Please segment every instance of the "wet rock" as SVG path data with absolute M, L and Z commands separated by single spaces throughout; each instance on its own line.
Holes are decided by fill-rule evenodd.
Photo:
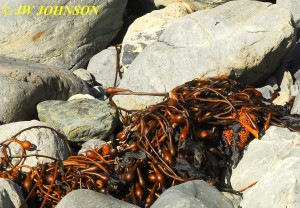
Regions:
M 107 97 L 106 98 L 106 93 L 104 87 L 100 86 L 94 86 L 94 87 L 90 89 L 92 95 L 97 98 L 101 100 L 105 100 Z
M 21 190 L 19 186 L 11 181 L 6 179 L 0 178 L 0 207 L 3 208 L 13 208 L 20 207 L 20 206 L 24 200 L 24 198 Z M 26 208 L 28 208 L 27 207 L 26 203 L 23 207 Z
M 124 71 L 126 71 L 131 63 L 144 48 L 149 45 L 157 41 L 162 33 L 169 24 L 175 20 L 188 14 L 188 12 L 182 4 L 178 3 L 168 5 L 166 8 L 160 10 L 156 10 L 141 17 L 135 20 L 130 26 L 125 36 L 122 44 L 123 46 L 121 56 L 121 63 Z
M 251 84 L 257 84 L 261 82 L 273 72 L 279 65 L 281 60 L 289 51 L 295 43 L 295 30 L 293 26 L 291 13 L 287 10 L 277 5 L 253 1 L 232 1 L 212 9 L 199 11 L 186 16 L 170 24 L 161 35 L 158 41 L 145 48 L 132 63 L 127 71 L 118 87 L 130 89 L 134 91 L 155 92 L 167 92 L 179 85 L 198 77 L 207 77 L 216 76 L 224 74 L 237 77 L 244 82 Z M 162 100 L 162 98 L 154 98 L 126 96 L 119 96 L 115 100 L 119 106 L 131 109 L 142 108 Z M 229 40 L 234 39 L 234 44 Z
M 288 129 L 271 126 L 266 132 L 266 134 L 259 140 L 256 139 L 251 142 L 245 151 L 242 159 L 235 169 L 233 169 L 231 180 L 234 189 L 239 190 L 257 181 L 257 184 L 244 192 L 242 201 L 240 205 L 244 208 L 257 207 L 300 207 L 300 182 L 299 166 L 300 158 L 300 133 L 296 132 L 290 132 Z
M 72 95 L 80 93 L 89 93 L 89 88 L 84 82 L 75 76 L 72 72 L 58 68 L 45 66 L 41 64 L 31 63 L 24 61 L 8 58 L 0 57 L 0 106 L 1 110 L 0 115 L 0 122 L 7 123 L 16 121 L 33 119 L 36 115 L 36 105 L 40 102 L 46 100 L 53 100 L 57 99 L 66 100 Z
M 96 82 L 106 87 L 113 87 L 115 78 L 116 68 L 116 52 L 117 54 L 115 47 L 111 47 L 109 48 L 104 50 L 97 54 L 92 57 L 88 65 L 87 69 L 95 78 Z M 117 79 L 120 80 L 120 74 Z
M 188 182 L 170 188 L 165 191 L 155 202 L 150 208 L 162 208 L 160 207 L 169 208 L 179 208 L 183 207 L 190 208 L 198 207 L 205 208 L 215 207 L 230 208 L 234 207 L 231 201 L 214 187 L 206 182 L 199 180 L 196 180 Z
M 84 1 L 78 0 L 48 0 L 46 5 L 53 6 L 53 15 L 36 15 L 45 3 L 40 1 L 32 1 L 26 0 L 22 2 L 15 0 L 8 2 L 0 1 L 0 8 L 9 5 L 13 11 L 18 11 L 19 6 L 24 5 L 30 5 L 35 7 L 31 9 L 31 13 L 27 15 L 1 15 L 0 18 L 1 25 L 0 30 L 0 56 L 5 56 L 23 59 L 58 67 L 66 69 L 77 69 L 85 66 L 93 55 L 106 47 L 118 32 L 122 26 L 122 18 L 127 0 L 88 0 Z M 67 7 L 74 13 L 74 5 L 79 6 L 87 6 L 80 8 L 80 15 L 75 15 L 69 14 Z M 54 15 L 56 5 L 60 9 L 62 7 L 62 13 L 58 12 Z M 89 13 L 83 16 L 84 11 Z
M 117 122 L 117 114 L 116 109 L 112 107 L 106 102 L 95 99 L 74 99 L 76 100 L 64 101 L 46 101 L 39 103 L 37 107 L 39 119 L 60 129 L 66 134 L 69 140 L 76 142 L 86 141 L 94 138 L 101 139 L 106 137 L 111 134 L 115 127 Z
M 93 86 L 94 83 L 93 78 L 91 74 L 92 73 L 90 73 L 85 69 L 82 68 L 78 69 L 72 72 L 76 75 L 76 76 L 85 81 L 89 86 Z
M 86 151 L 95 149 L 96 148 L 100 148 L 103 144 L 107 143 L 105 141 L 97 139 L 93 139 L 89 140 L 85 142 L 82 144 L 82 148 L 79 150 L 78 154 L 84 154 Z
M 50 125 L 36 120 L 26 121 L 18 122 L 2 125 L 0 127 L 0 142 L 10 138 L 22 130 L 28 128 L 32 127 L 39 126 L 38 128 L 32 128 L 25 131 L 15 137 L 22 141 L 26 140 L 27 141 L 34 145 L 34 149 L 26 150 L 26 154 L 40 154 L 62 160 L 66 159 L 69 155 L 69 151 L 66 144 L 62 138 L 63 136 L 66 141 L 66 137 L 60 130 L 56 129 Z M 53 160 L 47 158 L 41 157 L 27 157 L 23 164 L 28 165 L 34 167 L 40 164 L 44 164 L 46 163 L 53 162 Z M 10 155 L 21 155 L 21 149 L 19 144 L 13 142 L 10 145 L 10 152 L 7 153 Z M 47 128 L 43 128 L 44 126 L 53 128 L 59 132 L 62 136 L 62 137 L 52 130 Z M 13 165 L 19 160 L 17 159 L 13 159 Z M 23 170 L 27 171 L 29 170 L 23 167 Z
M 57 204 L 56 208 L 108 208 L 106 207 L 113 208 L 137 208 L 137 206 L 128 203 L 112 197 L 99 193 L 95 191 L 84 189 L 78 189 L 80 190 L 75 190 L 69 193 Z

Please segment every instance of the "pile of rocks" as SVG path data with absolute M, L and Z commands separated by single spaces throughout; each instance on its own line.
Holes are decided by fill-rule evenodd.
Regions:
M 105 88 L 114 86 L 118 55 L 115 47 L 107 47 L 122 27 L 122 19 L 127 1 L 107 0 L 85 1 L 85 4 L 101 4 L 99 15 L 58 17 L 48 16 L 0 16 L 0 87 L 0 123 L 0 143 L 23 129 L 38 126 L 24 132 L 17 137 L 21 140 L 28 140 L 37 147 L 30 154 L 38 153 L 62 160 L 67 158 L 69 153 L 66 146 L 56 133 L 42 126 L 54 128 L 70 141 L 78 143 L 82 146 L 81 152 L 103 145 L 105 139 L 114 132 L 118 121 L 116 109 L 109 105 L 105 93 Z M 166 92 L 179 85 L 198 77 L 208 77 L 226 74 L 248 84 L 256 85 L 266 99 L 271 99 L 276 90 L 279 95 L 273 102 L 279 105 L 284 105 L 295 98 L 291 113 L 300 115 L 300 44 L 296 33 L 300 31 L 300 0 L 277 0 L 276 4 L 242 0 L 234 1 L 166 0 L 138 0 L 150 10 L 163 7 L 138 18 L 131 24 L 123 40 L 119 63 L 122 67 L 117 74 L 117 86 L 135 91 L 154 92 Z M 243 198 L 220 192 L 204 181 L 192 181 L 169 189 L 156 201 L 153 207 L 296 207 L 300 206 L 299 142 L 300 134 L 278 127 L 271 127 L 261 139 L 252 141 L 248 146 L 241 161 L 233 172 L 231 180 L 234 189 L 239 190 L 254 182 L 258 181 L 255 186 L 245 191 Z M 68 194 L 56 207 L 136 207 L 129 204 L 89 190 L 78 190 Z M 19 207 L 24 199 L 19 187 L 6 179 L 0 179 L 0 203 L 5 207 Z M 161 101 L 160 97 L 140 96 L 118 96 L 113 99 L 119 106 L 129 109 L 140 109 Z M 24 163 L 34 167 L 52 160 L 30 157 Z M 79 2 L 75 0 L 49 1 L 48 4 L 75 5 Z M 19 1 L 10 1 L 13 9 L 19 7 Z M 17 148 L 11 155 L 19 155 Z M 5 5 L 0 1 L 0 8 Z

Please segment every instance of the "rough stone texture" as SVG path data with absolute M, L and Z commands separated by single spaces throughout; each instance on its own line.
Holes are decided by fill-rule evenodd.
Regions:
M 109 48 L 104 50 L 97 54 L 93 56 L 89 62 L 87 69 L 95 78 L 96 81 L 100 84 L 106 87 L 113 87 L 115 78 L 116 66 L 116 52 L 117 54 L 115 47 L 111 47 Z M 117 79 L 120 80 L 120 74 Z
M 95 99 L 74 99 L 76 100 L 64 101 L 45 101 L 37 105 L 38 115 L 40 120 L 55 126 L 63 131 L 67 136 L 69 140 L 77 142 L 82 141 L 86 141 L 95 138 L 102 139 L 108 136 L 114 129 L 116 125 L 117 121 L 117 115 L 116 109 L 112 107 L 106 102 Z
M 36 147 L 27 151 L 26 149 L 26 154 L 40 154 L 48 156 L 62 160 L 66 159 L 69 155 L 69 151 L 63 139 L 53 131 L 51 129 L 41 128 L 33 128 L 25 131 L 16 137 L 22 141 L 26 140 L 32 143 Z M 0 127 L 0 142 L 10 138 L 17 133 L 23 129 L 35 126 L 44 126 L 53 128 L 53 127 L 45 123 L 35 120 L 30 121 L 26 121 L 18 122 L 2 125 Z M 53 160 L 47 158 L 41 157 L 27 157 L 23 164 L 29 165 L 33 167 L 37 166 L 37 165 L 46 163 L 53 162 Z M 20 145 L 13 142 L 10 146 L 10 152 L 7 153 L 10 155 L 21 155 L 21 150 Z M 55 129 L 60 133 L 66 138 L 64 134 L 60 130 Z M 17 159 L 13 159 L 13 165 L 19 160 Z M 28 172 L 28 169 L 24 168 L 22 169 Z
M 11 181 L 6 179 L 0 178 L 0 208 L 13 208 L 20 207 L 20 206 L 24 200 L 22 192 L 19 186 L 14 183 Z M 26 203 L 23 207 L 23 208 L 27 208 L 27 207 Z
M 291 94 L 291 90 L 293 85 L 293 79 L 291 73 L 289 71 L 285 71 L 283 74 L 283 77 L 280 84 L 280 90 L 279 95 L 273 102 L 274 104 L 279 105 L 284 105 L 291 100 L 292 96 Z
M 93 86 L 94 83 L 93 78 L 91 74 L 92 73 L 90 73 L 85 69 L 82 68 L 78 69 L 72 72 L 76 75 L 76 76 L 85 81 L 89 86 Z
M 173 3 L 178 2 L 180 2 L 186 4 L 190 7 L 195 11 L 205 9 L 212 8 L 218 6 L 232 0 L 149 0 L 147 1 L 152 1 L 156 6 L 157 7 L 166 6 Z
M 51 68 L 41 64 L 31 63 L 19 60 L 8 58 L 0 57 L 0 89 L 1 87 L 0 96 L 0 122 L 6 123 L 23 120 L 31 120 L 36 114 L 36 106 L 39 102 L 51 99 L 55 100 L 56 99 L 67 100 L 71 95 L 81 93 L 89 93 L 88 86 L 81 80 L 69 71 L 56 68 Z
M 166 8 L 160 10 L 156 10 L 141 17 L 135 20 L 130 26 L 125 36 L 122 44 L 121 63 L 124 71 L 126 71 L 131 63 L 144 48 L 149 45 L 157 41 L 159 37 L 168 25 L 175 20 L 188 14 L 187 10 L 182 4 L 178 3 L 168 5 Z
M 133 205 L 115 198 L 91 190 L 83 189 L 78 189 L 80 190 L 75 190 L 69 193 L 57 204 L 56 208 L 109 208 L 137 208 L 138 206 Z
M 164 192 L 162 194 L 155 202 L 150 208 L 179 208 L 183 207 L 188 208 L 209 208 L 213 207 L 232 208 L 234 207 L 231 201 L 215 188 L 206 182 L 198 180 L 188 182 L 172 187 L 168 189 Z
M 300 133 L 296 132 L 291 132 L 287 129 L 271 126 L 260 140 L 253 140 L 245 151 L 242 159 L 235 170 L 233 169 L 231 180 L 233 188 L 237 190 L 241 189 L 256 181 L 259 181 L 256 185 L 244 192 L 243 199 L 240 205 L 244 208 L 257 207 L 300 207 L 300 176 L 299 171 L 300 165 Z
M 43 1 L 22 0 L 22 3 L 18 0 L 8 1 L 0 1 L 0 8 L 8 5 L 12 7 L 13 11 L 17 11 L 20 5 L 30 5 L 35 6 L 29 15 L 11 15 L 7 16 L 3 15 L 0 16 L 0 56 L 5 56 L 29 60 L 36 62 L 43 63 L 52 66 L 58 66 L 67 69 L 74 69 L 84 67 L 92 56 L 99 51 L 104 49 L 111 41 L 121 28 L 122 24 L 122 15 L 128 0 L 88 0 L 84 1 L 80 0 L 48 0 L 46 5 Z M 90 6 L 94 5 L 100 7 L 98 14 L 90 13 L 84 16 L 80 15 L 71 15 L 67 12 L 61 12 L 66 16 L 56 15 L 44 15 L 36 16 L 40 9 L 38 8 L 43 5 L 61 6 L 62 5 L 71 7 L 75 5 L 86 5 Z
M 121 81 L 119 87 L 124 88 L 128 88 L 134 91 L 157 92 L 166 92 L 179 85 L 198 77 L 208 77 L 225 74 L 239 77 L 240 79 L 249 84 L 257 84 L 262 81 L 272 73 L 279 65 L 281 59 L 285 56 L 295 43 L 295 31 L 293 25 L 291 13 L 287 10 L 277 5 L 253 1 L 232 1 L 212 9 L 204 10 L 193 13 L 171 23 L 160 36 L 159 41 L 145 48 L 132 63 Z M 115 100 L 120 107 L 131 108 L 144 108 L 145 106 L 161 100 L 161 98 L 153 98 L 149 99 L 139 96 L 136 98 L 132 96 L 118 96 Z
M 291 110 L 291 114 L 299 114 L 300 116 L 300 92 L 299 92 L 294 101 L 294 102 L 293 106 Z
M 88 150 L 93 150 L 95 148 L 100 148 L 102 145 L 106 143 L 105 141 L 97 139 L 92 139 L 90 140 L 89 140 L 82 144 L 82 146 L 78 153 L 79 154 L 83 154 Z
M 295 21 L 298 30 L 300 33 L 300 0 L 276 0 L 276 4 L 277 4 L 287 9 L 292 12 L 294 21 Z M 299 36 L 300 34 L 298 34 L 298 38 Z

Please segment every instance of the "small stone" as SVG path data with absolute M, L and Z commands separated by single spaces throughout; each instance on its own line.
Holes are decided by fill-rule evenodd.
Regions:
M 272 103 L 276 105 L 280 105 L 283 106 L 290 101 L 292 97 L 289 93 L 279 92 L 279 96 L 277 97 L 275 97 L 277 98 L 273 100 Z
M 131 204 L 112 197 L 103 194 L 92 190 L 83 189 L 79 189 L 70 192 L 57 204 L 56 208 L 138 208 L 138 206 Z
M 107 99 L 106 94 L 106 93 L 105 89 L 101 86 L 95 86 L 90 89 L 92 95 L 97 98 L 101 100 L 105 100 Z
M 20 207 L 22 204 L 24 200 L 23 194 L 20 187 L 16 184 L 9 180 L 8 179 L 0 178 L 0 207 L 3 208 L 13 208 Z M 27 208 L 27 204 L 26 204 L 21 207 L 26 208 Z
M 190 181 L 170 188 L 163 192 L 159 198 L 155 202 L 150 208 L 182 208 L 182 207 L 189 208 L 194 208 L 198 207 L 205 208 L 217 207 L 228 208 L 232 208 L 234 207 L 231 201 L 214 187 L 204 181 L 198 180 L 193 180 L 195 181 Z
M 66 137 L 60 130 L 56 129 L 50 125 L 36 120 L 30 121 L 24 121 L 6 124 L 0 126 L 0 142 L 10 138 L 17 133 L 27 128 L 31 128 L 21 133 L 17 138 L 22 141 L 28 141 L 35 147 L 29 150 L 26 150 L 25 154 L 39 154 L 55 158 L 59 160 L 65 160 L 69 155 L 69 151 L 67 146 L 62 137 L 63 137 L 66 139 Z M 40 164 L 44 164 L 46 163 L 53 162 L 53 160 L 48 158 L 42 157 L 27 157 L 22 164 L 28 165 L 34 167 Z M 19 144 L 13 142 L 9 145 L 11 150 L 7 153 L 10 155 L 21 155 L 21 148 Z M 52 128 L 59 132 L 62 136 L 59 135 L 47 127 Z M 14 159 L 12 161 L 14 165 L 19 159 Z M 22 170 L 28 171 L 28 168 L 22 168 Z M 0 154 L 2 157 L 2 152 Z
M 78 153 L 79 154 L 84 154 L 86 151 L 95 149 L 96 148 L 100 148 L 103 144 L 107 143 L 105 141 L 97 139 L 92 139 L 90 140 L 89 140 L 83 143 L 81 148 Z
M 96 99 L 94 97 L 88 94 L 78 94 L 71 96 L 68 100 L 68 101 L 78 99 Z
M 268 85 L 265 86 L 260 88 L 257 88 L 255 89 L 261 92 L 263 97 L 266 99 L 271 99 L 272 97 L 273 92 L 274 94 L 274 90 L 272 86 Z
M 78 69 L 72 72 L 76 75 L 76 76 L 85 81 L 89 86 L 93 86 L 94 83 L 93 78 L 90 72 L 89 72 L 85 69 L 81 68 L 79 69 Z
M 115 47 L 110 47 L 93 56 L 89 62 L 87 69 L 95 78 L 96 82 L 97 82 L 105 87 L 113 87 L 115 78 L 116 70 L 116 55 L 117 53 Z M 120 80 L 120 74 L 118 74 L 118 80 Z
M 39 103 L 37 107 L 39 119 L 60 129 L 66 134 L 69 140 L 76 142 L 88 141 L 88 140 L 96 138 L 99 139 L 103 139 L 111 134 L 116 126 L 118 118 L 116 109 L 111 106 L 106 102 L 95 99 L 74 99 L 76 100 L 64 101 L 46 101 Z

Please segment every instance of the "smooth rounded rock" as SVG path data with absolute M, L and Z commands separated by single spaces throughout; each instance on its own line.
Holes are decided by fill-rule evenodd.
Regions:
M 36 109 L 36 105 L 40 102 L 47 100 L 54 100 L 58 99 L 63 100 L 67 100 L 72 95 L 80 93 L 89 93 L 89 89 L 88 86 L 71 72 L 57 67 L 49 67 L 45 65 L 27 62 L 25 61 L 9 58 L 0 57 L 0 110 L 1 108 L 0 117 L 0 123 L 6 123 L 25 120 L 29 120 L 35 118 L 37 114 Z
M 99 139 L 103 139 L 113 132 L 117 122 L 118 118 L 116 109 L 110 106 L 107 102 L 94 99 L 74 99 L 76 100 L 64 101 L 45 101 L 38 104 L 37 107 L 39 119 L 60 129 L 66 134 L 69 140 L 76 142 L 86 141 L 95 138 Z
M 25 151 L 25 154 L 38 154 L 47 156 L 55 158 L 59 160 L 64 160 L 68 157 L 70 153 L 67 146 L 65 142 L 67 141 L 66 136 L 59 130 L 50 125 L 36 120 L 26 121 L 18 122 L 2 125 L 0 127 L 0 142 L 10 138 L 22 130 L 27 129 L 17 136 L 15 137 L 21 141 L 29 141 L 33 146 L 33 148 Z M 44 164 L 46 163 L 53 162 L 53 160 L 48 158 L 42 157 L 37 157 L 27 157 L 22 164 L 28 165 L 34 167 L 40 164 Z M 9 145 L 10 149 L 7 155 L 21 156 L 21 148 L 19 144 L 13 142 Z M 19 159 L 14 159 L 12 161 L 14 165 Z M 27 167 L 22 170 L 28 171 Z M 52 129 L 56 130 L 57 132 L 53 131 Z M 47 128 L 50 127 L 51 129 Z
M 84 189 L 78 189 L 80 190 L 75 190 L 69 193 L 57 204 L 56 208 L 137 208 L 138 206 L 133 205 L 115 198 L 99 193 L 95 191 Z
M 13 208 L 20 207 L 22 204 L 24 200 L 23 194 L 20 187 L 16 184 L 9 180 L 8 179 L 0 178 L 0 208 Z M 21 207 L 26 208 L 27 208 L 27 206 L 26 204 Z
M 187 182 L 170 188 L 163 192 L 159 198 L 155 202 L 150 208 L 182 208 L 182 207 L 189 208 L 209 208 L 213 207 L 232 208 L 234 207 L 231 201 L 214 187 L 204 181 L 198 180 Z
M 279 65 L 282 58 L 286 55 L 296 42 L 296 35 L 291 13 L 287 10 L 277 5 L 255 1 L 249 1 L 241 0 L 239 1 L 231 1 L 215 8 L 196 12 L 181 18 L 171 23 L 160 36 L 159 41 L 152 44 L 144 49 L 131 64 L 120 83 L 119 87 L 129 89 L 133 91 L 152 92 L 167 92 L 179 85 L 198 77 L 209 77 L 223 75 L 229 75 L 238 78 L 244 82 L 250 84 L 257 84 L 264 81 Z M 130 109 L 143 108 L 161 100 L 164 98 L 148 98 L 140 96 L 135 97 L 131 96 L 119 96 L 114 99 L 119 106 Z
M 7 6 L 12 9 L 13 14 L 9 15 L 0 15 L 0 56 L 4 56 L 18 58 L 32 61 L 66 69 L 77 69 L 85 66 L 93 55 L 102 50 L 109 44 L 122 27 L 122 19 L 127 0 L 59 0 L 47 0 L 47 2 L 36 0 L 10 0 L 10 1 L 0 1 L 0 8 Z M 38 14 L 42 11 L 41 15 Z

